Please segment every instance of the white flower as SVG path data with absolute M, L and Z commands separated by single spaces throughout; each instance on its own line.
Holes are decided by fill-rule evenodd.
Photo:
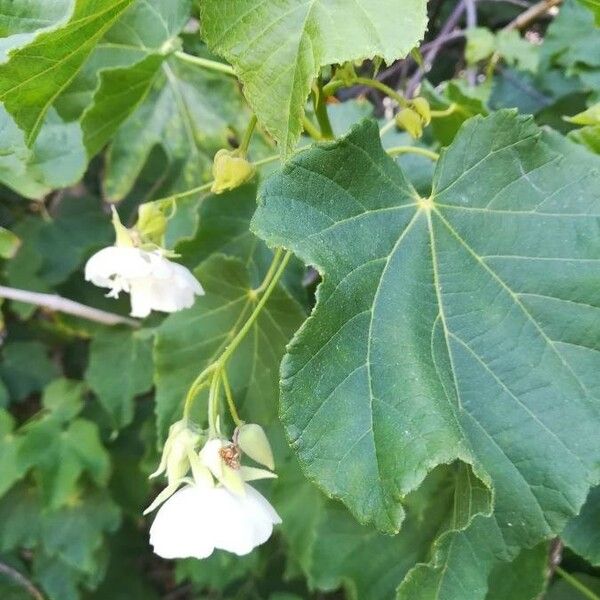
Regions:
M 256 490 L 244 482 L 242 494 L 234 494 L 223 486 L 212 487 L 201 484 L 188 485 L 175 492 L 160 508 L 150 530 L 150 542 L 156 554 L 168 559 L 194 557 L 200 559 L 210 556 L 216 547 L 240 555 L 246 555 L 272 535 L 273 525 L 281 523 L 280 517 L 268 501 Z
M 153 310 L 171 313 L 192 306 L 196 295 L 204 294 L 201 285 L 188 269 L 165 258 L 160 251 L 146 251 L 139 248 L 123 246 L 112 246 L 100 250 L 89 259 L 85 268 L 85 278 L 98 286 L 110 289 L 108 296 L 116 298 L 122 290 L 131 295 L 132 316 L 144 318 Z

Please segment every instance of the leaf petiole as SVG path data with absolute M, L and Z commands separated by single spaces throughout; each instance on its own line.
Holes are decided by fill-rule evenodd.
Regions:
M 410 153 L 419 155 L 424 156 L 434 161 L 438 160 L 440 156 L 439 154 L 433 151 L 423 148 L 416 146 L 396 146 L 398 147 L 393 147 L 386 150 L 389 155 L 393 156 Z
M 178 59 L 200 67 L 218 72 L 224 73 L 228 75 L 235 76 L 235 73 L 233 69 L 230 65 L 216 61 L 211 60 L 188 54 L 182 51 L 176 51 L 174 54 Z
M 600 600 L 600 597 L 597 595 L 580 581 L 564 570 L 558 566 L 554 569 L 556 573 L 575 589 L 577 590 L 584 596 L 590 600 Z

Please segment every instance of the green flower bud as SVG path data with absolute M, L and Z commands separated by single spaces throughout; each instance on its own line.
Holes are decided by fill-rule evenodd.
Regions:
M 154 244 L 160 246 L 164 246 L 164 239 L 167 223 L 167 219 L 163 206 L 156 202 L 148 202 L 141 204 L 138 208 L 138 220 L 135 228 L 142 241 Z
M 271 447 L 263 428 L 256 424 L 245 424 L 238 427 L 234 435 L 235 442 L 243 452 L 256 462 L 265 466 L 272 470 L 274 469 L 274 460 Z
M 216 153 L 213 163 L 213 172 L 214 182 L 211 189 L 212 192 L 218 194 L 238 187 L 249 180 L 254 176 L 255 170 L 254 166 L 245 158 L 237 155 L 235 151 L 229 151 L 225 149 L 221 149 Z
M 404 108 L 398 112 L 395 118 L 397 126 L 408 132 L 414 140 L 422 137 L 422 120 L 420 115 L 414 110 L 410 108 Z
M 422 97 L 414 98 L 411 103 L 412 107 L 420 116 L 424 126 L 428 126 L 431 121 L 431 111 L 429 103 L 426 99 Z

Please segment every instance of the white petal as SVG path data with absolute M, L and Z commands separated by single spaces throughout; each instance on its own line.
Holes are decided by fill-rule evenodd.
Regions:
M 271 505 L 262 495 L 249 485 L 244 484 L 246 494 L 242 496 L 232 494 L 224 487 L 215 488 L 213 497 L 217 500 L 214 509 L 215 515 L 218 511 L 222 516 L 219 520 L 221 525 L 215 532 L 215 547 L 240 555 L 248 554 L 256 547 L 268 540 L 272 533 L 273 525 L 281 522 L 281 520 Z
M 115 277 L 122 278 L 127 280 L 134 277 L 144 277 L 150 275 L 151 271 L 151 264 L 146 252 L 133 248 L 111 246 L 101 250 L 92 256 L 87 262 L 85 268 L 85 279 L 101 287 L 112 287 L 111 282 Z
M 150 541 L 155 553 L 167 559 L 192 557 L 200 559 L 210 556 L 215 548 L 213 531 L 214 524 L 210 491 L 213 489 L 190 485 L 181 489 L 171 496 L 162 506 L 158 512 L 150 530 Z

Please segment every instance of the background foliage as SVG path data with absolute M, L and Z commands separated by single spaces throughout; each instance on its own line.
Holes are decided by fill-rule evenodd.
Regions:
M 109 206 L 116 205 L 123 221 L 132 226 L 140 203 L 169 197 L 166 243 L 198 277 L 207 292 L 191 309 L 167 316 L 154 314 L 142 323 L 110 325 L 16 300 L 3 301 L 0 364 L 0 599 L 197 599 L 518 600 L 584 598 L 577 582 L 600 595 L 599 391 L 600 331 L 600 6 L 597 1 L 381 0 L 362 2 L 219 0 L 0 0 L 0 298 L 11 288 L 53 294 L 122 316 L 128 313 L 128 299 L 111 300 L 83 280 L 83 265 L 93 252 L 113 242 Z M 169 425 L 180 416 L 184 394 L 198 372 L 215 359 L 257 304 L 253 293 L 268 270 L 275 245 L 292 249 L 296 256 L 227 369 L 243 418 L 265 425 L 274 444 L 279 479 L 262 486 L 284 519 L 271 541 L 243 559 L 219 552 L 206 560 L 163 561 L 152 555 L 142 512 L 158 489 L 148 479 Z M 239 145 L 253 113 L 259 120 L 247 156 L 261 165 L 255 180 L 224 194 L 185 193 L 210 181 L 214 152 Z M 389 123 L 400 102 L 394 90 L 426 98 L 437 115 L 418 141 Z M 306 150 L 312 128 L 337 141 Z M 397 159 L 383 150 L 402 146 Z

